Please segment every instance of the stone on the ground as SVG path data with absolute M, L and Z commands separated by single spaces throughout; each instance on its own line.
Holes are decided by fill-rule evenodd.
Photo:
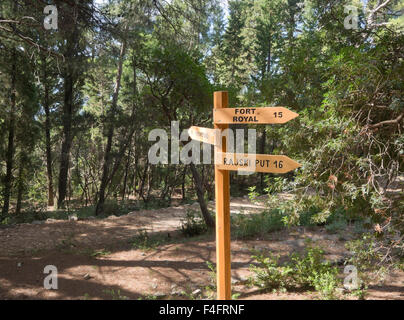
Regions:
M 166 296 L 167 295 L 161 292 L 158 292 L 153 295 L 157 298 L 162 298 Z
M 71 215 L 69 215 L 68 220 L 71 221 L 78 221 L 78 219 L 77 215 L 73 214 Z
M 92 278 L 90 274 L 86 273 L 88 274 L 85 274 L 83 278 L 85 279 L 83 280 L 88 280 Z
M 193 294 L 191 295 L 197 295 L 201 293 L 202 292 L 201 289 L 197 289 L 191 293 Z
M 336 291 L 336 293 L 340 295 L 344 294 L 347 290 L 344 288 L 337 288 Z

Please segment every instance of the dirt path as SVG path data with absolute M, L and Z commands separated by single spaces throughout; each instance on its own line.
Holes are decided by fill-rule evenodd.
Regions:
M 211 283 L 207 261 L 215 262 L 215 249 L 214 236 L 210 235 L 191 241 L 177 237 L 173 231 L 177 229 L 190 206 L 183 206 L 158 210 L 135 212 L 126 216 L 97 220 L 70 222 L 54 222 L 41 225 L 23 225 L 13 228 L 0 230 L 0 299 L 137 299 L 141 298 L 178 299 L 201 298 L 214 293 L 209 287 Z M 306 293 L 264 294 L 243 285 L 250 274 L 249 267 L 252 261 L 251 249 L 267 250 L 285 257 L 304 248 L 305 239 L 309 238 L 326 249 L 327 259 L 338 260 L 347 254 L 343 243 L 337 235 L 328 234 L 322 227 L 312 230 L 299 227 L 274 233 L 267 240 L 241 241 L 232 241 L 232 265 L 233 291 L 241 294 L 240 299 L 312 299 L 315 295 Z M 163 234 L 172 233 L 172 241 L 151 251 L 136 250 L 129 242 L 139 228 L 146 228 L 150 231 Z M 404 273 L 398 273 L 391 276 L 384 286 L 371 288 L 369 299 L 404 299 Z M 57 266 L 59 277 L 58 290 L 44 290 L 44 268 L 47 264 Z M 257 212 L 263 210 L 263 205 L 252 204 L 246 199 L 238 198 L 232 200 L 232 212 Z M 102 250 L 98 256 L 94 256 L 94 250 Z
M 42 250 L 51 250 L 59 247 L 68 241 L 78 246 L 93 247 L 105 246 L 132 239 L 136 235 L 137 231 L 143 229 L 149 232 L 170 232 L 179 229 L 182 221 L 186 215 L 187 210 L 198 210 L 199 205 L 195 202 L 194 204 L 155 210 L 144 210 L 133 212 L 127 215 L 118 217 L 112 216 L 103 220 L 67 221 L 63 220 L 59 221 L 49 221 L 42 224 L 21 224 L 10 228 L 0 229 L 0 256 L 19 255 L 19 254 L 30 253 Z M 242 198 L 234 198 L 231 203 L 231 210 L 232 214 L 247 211 L 250 213 L 257 212 L 264 208 L 263 204 L 251 204 L 248 199 Z M 214 210 L 214 202 L 209 202 L 210 209 Z

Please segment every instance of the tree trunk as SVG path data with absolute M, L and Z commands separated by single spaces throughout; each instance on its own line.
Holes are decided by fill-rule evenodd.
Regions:
M 116 112 L 119 94 L 121 84 L 121 80 L 123 65 L 123 60 L 125 55 L 126 49 L 126 39 L 124 39 L 121 47 L 116 80 L 115 87 L 111 109 L 111 117 L 107 135 L 107 143 L 104 158 L 103 171 L 99 193 L 98 200 L 96 208 L 95 215 L 99 215 L 103 213 L 104 209 L 105 197 L 106 189 L 108 184 L 109 178 L 109 171 L 111 160 L 111 154 L 112 144 L 114 133 L 114 122 L 113 118 Z
M 129 169 L 131 157 L 131 146 L 130 146 L 128 151 L 128 155 L 126 164 L 125 168 L 124 179 L 122 193 L 122 201 L 126 200 L 125 199 L 127 184 Z
M 184 202 L 186 197 L 185 183 L 186 177 L 187 168 L 185 165 L 184 167 L 182 179 L 181 192 L 182 190 L 182 202 Z
M 58 198 L 57 205 L 59 209 L 65 205 L 65 199 L 67 195 L 67 189 L 70 154 L 73 136 L 72 135 L 72 122 L 74 111 L 74 87 L 78 77 L 77 66 L 75 61 L 78 56 L 78 50 L 80 38 L 80 31 L 77 24 L 77 16 L 73 14 L 68 18 L 72 18 L 73 28 L 72 32 L 66 33 L 66 45 L 64 54 L 66 63 L 63 73 L 64 83 L 64 100 L 62 121 L 63 131 L 63 136 L 60 159 L 60 166 L 58 184 Z
M 267 63 L 266 70 L 266 74 L 270 75 L 271 70 L 272 58 L 272 41 L 271 36 L 269 36 L 268 51 Z
M 143 175 L 139 178 L 141 178 L 139 190 L 139 197 L 141 197 L 144 201 L 144 190 L 145 182 L 147 175 L 147 173 L 149 165 L 148 158 L 147 160 L 144 168 Z
M 137 188 L 138 182 L 138 173 L 137 175 L 138 169 L 138 164 L 139 158 L 137 154 L 136 141 L 135 139 L 135 147 L 134 151 L 135 157 L 135 161 L 133 174 L 133 178 L 132 182 L 133 194 L 135 198 L 138 190 Z
M 16 58 L 15 49 L 13 49 L 12 57 L 12 61 L 11 88 L 10 101 L 11 105 L 8 132 L 8 145 L 6 155 L 6 175 L 4 181 L 4 202 L 2 210 L 2 216 L 4 219 L 7 215 L 9 210 L 12 182 L 13 159 L 14 155 L 14 148 L 15 126 L 15 118 L 16 96 Z
M 189 165 L 194 179 L 197 195 L 202 215 L 206 224 L 209 228 L 213 228 L 215 227 L 215 223 L 213 219 L 208 210 L 204 197 L 203 187 L 201 178 L 194 164 L 192 163 Z
M 134 197 L 136 197 L 137 191 L 137 184 L 138 166 L 138 158 L 136 144 L 136 139 L 135 137 L 134 150 L 134 167 L 133 174 L 132 172 L 133 177 L 131 181 L 131 191 Z
M 44 63 L 44 99 L 43 103 L 45 112 L 45 128 L 46 150 L 46 159 L 47 169 L 48 191 L 48 206 L 54 206 L 54 198 L 53 181 L 52 166 L 51 147 L 51 143 L 50 132 L 51 128 L 50 117 L 50 112 L 49 91 L 49 87 L 47 81 L 47 72 L 46 57 L 43 59 Z
M 16 210 L 15 212 L 18 216 L 21 212 L 22 204 L 22 200 L 24 189 L 24 177 L 23 179 L 24 171 L 24 164 L 27 160 L 25 155 L 23 151 L 22 151 L 20 156 L 20 160 L 18 172 L 17 187 L 17 197 Z
M 60 165 L 58 187 L 58 208 L 63 207 L 67 193 L 68 172 L 69 168 L 70 154 L 72 138 L 71 135 L 72 120 L 73 108 L 73 77 L 71 67 L 69 67 L 65 75 L 64 84 L 64 100 L 63 117 L 62 121 L 63 125 L 63 138 L 61 150 Z

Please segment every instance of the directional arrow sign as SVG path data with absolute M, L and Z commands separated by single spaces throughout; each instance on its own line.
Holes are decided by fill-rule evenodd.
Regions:
M 191 139 L 213 145 L 218 145 L 219 141 L 220 130 L 215 129 L 203 128 L 192 126 L 188 131 L 189 135 Z
M 265 107 L 261 108 L 232 108 L 214 109 L 214 123 L 217 124 L 282 124 L 286 123 L 295 118 L 299 116 L 297 113 L 291 111 L 284 107 Z
M 264 155 L 242 154 L 222 153 L 218 153 L 216 159 L 216 164 L 219 170 L 236 171 L 262 172 L 263 173 L 277 173 L 281 174 L 289 172 L 301 167 L 301 165 L 293 160 L 286 156 L 278 155 Z

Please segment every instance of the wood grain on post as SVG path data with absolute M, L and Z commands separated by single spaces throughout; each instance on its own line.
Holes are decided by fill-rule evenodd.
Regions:
M 230 229 L 230 176 L 229 171 L 221 170 L 215 165 L 215 184 L 216 206 L 216 236 L 217 290 L 217 300 L 231 300 L 231 262 Z M 228 92 L 214 92 L 214 108 L 217 109 L 228 108 Z M 215 154 L 226 152 L 226 138 L 222 136 L 222 143 L 215 147 Z M 219 129 L 221 133 L 224 129 L 228 129 L 228 125 L 224 124 L 215 124 L 215 129 Z
M 261 107 L 259 108 L 231 108 L 214 110 L 214 123 L 221 124 L 284 124 L 298 117 L 298 114 L 284 107 Z
M 296 169 L 301 167 L 301 165 L 295 161 L 286 156 L 280 155 L 271 155 L 249 154 L 239 154 L 225 153 L 223 154 L 219 154 L 216 160 L 216 164 L 217 168 L 221 170 L 236 171 L 259 172 L 264 173 L 269 173 L 284 174 L 292 171 Z

